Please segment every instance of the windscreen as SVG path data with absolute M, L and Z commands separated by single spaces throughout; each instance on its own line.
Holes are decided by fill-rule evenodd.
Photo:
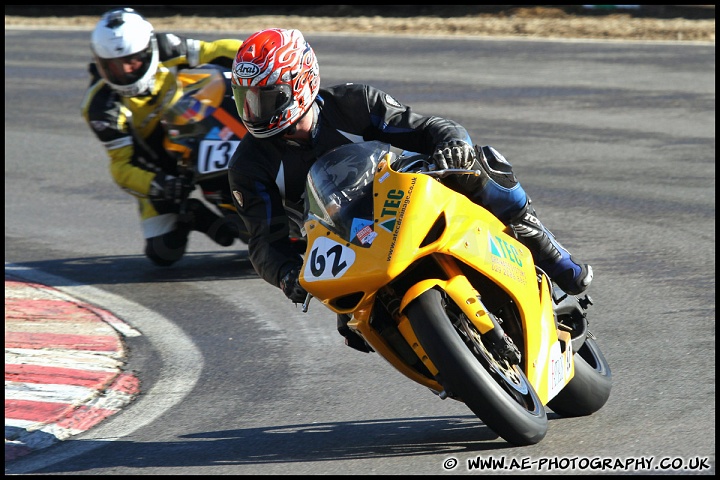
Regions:
M 362 245 L 366 243 L 362 241 L 373 230 L 373 202 L 372 189 L 374 174 L 379 163 L 391 149 L 390 145 L 376 141 L 348 144 L 336 148 L 319 157 L 309 171 L 306 184 L 308 213 L 345 240 Z

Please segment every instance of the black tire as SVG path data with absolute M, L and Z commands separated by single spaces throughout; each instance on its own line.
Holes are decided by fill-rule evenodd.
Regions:
M 490 428 L 508 442 L 517 446 L 536 444 L 546 436 L 548 425 L 547 414 L 534 389 L 519 366 L 500 365 L 484 346 L 484 340 L 464 316 L 449 313 L 445 306 L 442 293 L 437 290 L 429 290 L 421 295 L 408 306 L 407 313 L 410 323 L 421 345 L 439 372 L 436 379 L 451 396 L 462 401 Z M 468 326 L 476 333 L 470 335 L 466 334 Z
M 588 336 L 579 351 L 575 353 L 574 358 L 575 375 L 568 384 L 553 399 L 548 402 L 548 406 L 557 414 L 566 417 L 587 416 L 597 411 L 604 406 L 609 397 L 612 386 L 612 375 L 609 365 L 594 339 Z

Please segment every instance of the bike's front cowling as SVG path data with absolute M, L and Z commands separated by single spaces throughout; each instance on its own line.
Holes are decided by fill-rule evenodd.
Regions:
M 171 106 L 163 114 L 162 123 L 166 133 L 164 144 L 165 150 L 177 158 L 179 174 L 189 177 L 202 191 L 204 199 L 216 207 L 221 215 L 236 225 L 241 240 L 247 244 L 248 237 L 245 227 L 237 215 L 230 192 L 227 172 L 230 160 L 240 141 L 247 131 L 238 118 L 230 84 L 230 69 L 207 63 L 196 68 L 180 70 L 178 74 L 178 90 Z

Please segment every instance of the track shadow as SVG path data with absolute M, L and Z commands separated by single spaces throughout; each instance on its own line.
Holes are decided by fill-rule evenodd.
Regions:
M 258 278 L 245 250 L 223 252 L 198 252 L 188 253 L 174 265 L 167 267 L 156 267 L 143 255 L 82 257 L 54 259 L 17 263 L 10 270 L 6 265 L 5 274 L 22 277 L 22 269 L 27 268 L 41 271 L 69 280 L 65 286 L 61 282 L 50 286 L 57 287 L 67 286 L 71 282 L 93 285 L 101 284 L 106 285 L 157 282 L 185 282 L 207 280 Z
M 132 468 L 187 467 L 276 464 L 404 457 L 445 454 L 452 455 L 512 447 L 473 416 L 455 417 L 441 417 L 300 424 L 214 431 L 185 435 L 175 441 L 161 442 L 137 442 L 118 440 L 114 442 L 67 440 L 62 447 L 69 448 L 73 442 L 87 451 L 69 461 L 47 467 L 34 473 L 80 472 L 98 468 L 128 467 Z M 30 456 L 43 454 L 38 451 Z M 439 463 L 437 471 L 443 471 Z

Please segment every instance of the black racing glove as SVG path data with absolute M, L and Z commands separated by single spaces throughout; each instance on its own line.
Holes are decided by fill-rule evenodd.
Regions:
M 467 143 L 463 141 L 454 140 L 449 142 L 444 142 L 437 145 L 432 157 L 436 164 L 438 170 L 451 169 L 471 169 L 475 159 L 475 153 L 473 147 Z
M 172 203 L 179 204 L 188 197 L 194 188 L 194 184 L 192 180 L 189 176 L 183 175 L 177 177 L 160 172 L 156 175 L 152 181 L 148 196 L 153 200 L 168 201 Z
M 304 303 L 308 294 L 308 293 L 299 283 L 300 266 L 294 266 L 287 270 L 287 271 L 282 277 L 280 281 L 280 287 L 286 296 L 295 303 Z

